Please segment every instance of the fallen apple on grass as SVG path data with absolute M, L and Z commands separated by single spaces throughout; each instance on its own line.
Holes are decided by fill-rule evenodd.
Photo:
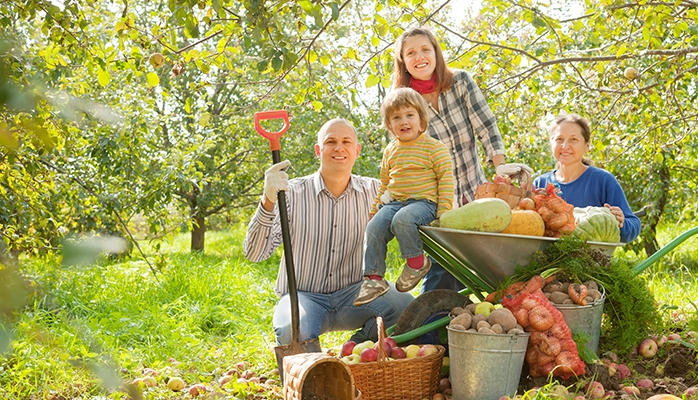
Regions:
M 656 342 L 651 338 L 649 338 L 642 341 L 638 347 L 638 354 L 645 358 L 651 358 L 655 356 L 657 352 L 658 347 Z
M 169 390 L 176 391 L 180 391 L 185 388 L 185 383 L 182 378 L 178 377 L 171 377 L 167 382 L 167 386 Z

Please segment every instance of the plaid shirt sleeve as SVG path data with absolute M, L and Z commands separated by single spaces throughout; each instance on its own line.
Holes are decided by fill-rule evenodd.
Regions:
M 455 69 L 453 86 L 439 95 L 439 112 L 430 106 L 429 111 L 429 132 L 431 136 L 443 142 L 450 150 L 454 168 L 454 176 L 456 183 L 455 194 L 458 207 L 463 204 L 463 197 L 468 201 L 473 201 L 476 188 L 486 180 L 479 158 L 476 140 L 476 136 L 481 144 L 487 160 L 498 154 L 505 154 L 503 143 L 495 118 L 484 96 L 474 80 L 467 72 Z

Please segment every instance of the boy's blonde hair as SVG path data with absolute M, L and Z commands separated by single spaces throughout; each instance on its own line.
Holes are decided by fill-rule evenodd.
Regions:
M 417 112 L 420 119 L 420 133 L 426 132 L 428 125 L 427 104 L 423 96 L 411 88 L 407 87 L 392 89 L 384 99 L 381 108 L 381 113 L 383 120 L 383 127 L 390 131 L 390 116 L 396 111 L 402 108 L 409 107 L 413 107 Z

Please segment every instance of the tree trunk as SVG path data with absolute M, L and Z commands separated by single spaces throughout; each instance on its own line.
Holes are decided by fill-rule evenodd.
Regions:
M 645 220 L 641 235 L 642 244 L 648 257 L 657 252 L 659 248 L 659 244 L 656 238 L 656 228 L 663 214 L 667 201 L 668 193 L 671 186 L 671 178 L 669 169 L 666 163 L 662 162 L 658 167 L 656 176 L 659 183 L 659 196 L 657 197 L 653 207 L 649 211 Z
M 205 232 L 206 232 L 205 217 L 197 212 L 192 219 L 191 246 L 191 252 L 203 252 L 204 248 Z

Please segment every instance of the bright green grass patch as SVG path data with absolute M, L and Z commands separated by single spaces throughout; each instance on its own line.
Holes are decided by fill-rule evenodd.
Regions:
M 151 367 L 169 375 L 180 375 L 187 383 L 212 382 L 239 361 L 246 361 L 254 372 L 267 372 L 276 367 L 273 350 L 274 338 L 271 321 L 277 298 L 273 290 L 280 259 L 280 250 L 266 262 L 254 263 L 245 260 L 241 252 L 246 224 L 238 224 L 226 232 L 207 232 L 205 254 L 190 254 L 189 235 L 183 234 L 154 243 L 140 243 L 151 265 L 158 271 L 156 279 L 149 266 L 135 250 L 130 259 L 118 261 L 101 260 L 93 265 L 78 267 L 62 267 L 58 259 L 35 259 L 22 262 L 21 271 L 35 286 L 26 306 L 11 322 L 12 348 L 0 358 L 0 399 L 42 399 L 54 396 L 120 399 L 129 397 L 119 385 L 140 375 L 143 367 Z M 669 328 L 685 327 L 689 322 L 698 321 L 698 313 L 693 305 L 698 291 L 698 246 L 694 237 L 646 270 L 641 276 L 650 285 Z M 402 267 L 394 242 L 390 245 L 388 279 L 395 280 Z M 323 347 L 339 346 L 352 332 L 336 332 L 323 335 L 321 341 Z M 646 257 L 619 249 L 615 256 L 630 259 L 633 266 Z M 146 398 L 182 398 L 178 395 L 160 387 L 157 392 L 151 392 Z M 661 234 L 659 240 L 663 245 L 686 229 L 672 228 Z

